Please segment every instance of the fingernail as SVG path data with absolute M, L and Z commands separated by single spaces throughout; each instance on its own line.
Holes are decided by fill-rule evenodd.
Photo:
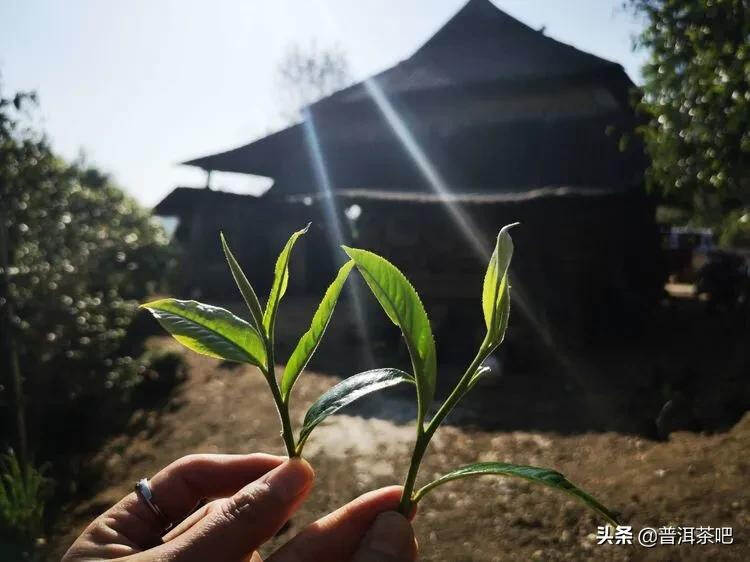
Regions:
M 361 549 L 374 553 L 385 555 L 385 559 L 402 560 L 407 556 L 413 540 L 413 536 L 409 522 L 399 513 L 391 511 L 382 513 L 377 517 L 364 539 Z
M 311 466 L 303 459 L 292 459 L 287 461 L 267 474 L 264 480 L 273 494 L 277 496 L 281 502 L 286 503 L 290 502 L 296 498 L 306 490 L 310 485 L 314 477 L 314 472 Z

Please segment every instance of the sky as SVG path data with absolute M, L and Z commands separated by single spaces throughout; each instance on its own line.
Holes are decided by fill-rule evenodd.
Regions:
M 275 90 L 277 64 L 292 43 L 307 44 L 314 39 L 319 46 L 337 45 L 347 53 L 355 79 L 362 79 L 407 58 L 462 6 L 466 0 L 152 0 L 106 1 L 94 0 L 3 0 L 0 4 L 0 83 L 5 96 L 19 90 L 37 90 L 40 102 L 36 123 L 47 133 L 55 150 L 70 160 L 85 154 L 87 161 L 110 173 L 116 182 L 145 205 L 152 206 L 178 185 L 205 186 L 205 172 L 178 164 L 182 161 L 239 146 L 282 127 L 281 108 Z M 622 0 L 492 0 L 501 9 L 536 29 L 545 26 L 547 35 L 622 65 L 637 84 L 646 54 L 631 51 L 631 37 L 640 30 L 640 22 L 622 8 Z M 251 176 L 213 175 L 213 187 L 252 191 L 267 184 Z

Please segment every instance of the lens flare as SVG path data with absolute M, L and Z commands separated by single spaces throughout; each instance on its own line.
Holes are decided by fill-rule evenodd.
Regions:
M 453 192 L 425 153 L 404 121 L 374 78 L 368 78 L 363 81 L 366 90 L 406 151 L 412 159 L 432 190 L 439 195 L 443 195 L 442 202 L 446 209 L 477 257 L 484 263 L 488 262 L 492 249 L 488 243 L 481 235 L 481 230 L 477 228 L 472 219 L 456 201 L 448 196 Z M 602 421 L 607 419 L 608 413 L 604 408 L 590 393 L 589 386 L 580 374 L 581 370 L 558 343 L 554 335 L 535 312 L 518 276 L 514 276 L 513 300 L 538 336 L 540 340 L 558 362 L 564 374 L 578 383 L 588 404 L 590 411 Z M 318 7 L 326 17 L 329 27 L 340 30 L 340 26 L 326 4 L 318 1 Z M 328 188 L 328 198 L 332 201 L 330 183 L 321 183 Z M 321 154 L 318 165 L 324 171 Z
M 470 218 L 459 205 L 447 200 L 451 192 L 439 172 L 426 155 L 404 122 L 378 84 L 372 77 L 363 81 L 366 89 L 387 122 L 434 192 L 445 197 L 444 203 L 451 216 L 477 255 L 481 257 L 484 262 L 488 261 L 491 254 L 491 249 L 486 242 L 479 235 Z
M 303 113 L 303 125 L 306 142 L 319 190 L 323 194 L 322 198 L 327 225 L 332 229 L 330 238 L 333 256 L 341 256 L 342 252 L 340 246 L 346 243 L 341 224 L 340 216 L 336 201 L 332 192 L 332 185 L 317 132 L 313 115 L 309 108 L 304 108 Z M 363 344 L 365 367 L 370 368 L 376 366 L 370 343 L 359 287 L 354 282 L 348 282 L 347 286 L 354 313 L 358 331 Z
M 488 263 L 492 250 L 484 239 L 471 217 L 459 203 L 451 196 L 453 192 L 419 144 L 403 119 L 374 78 L 367 78 L 363 83 L 368 93 L 405 150 L 414 162 L 433 192 L 440 196 L 441 201 L 478 258 L 484 263 Z M 544 345 L 551 353 L 567 376 L 577 382 L 582 392 L 590 411 L 602 421 L 606 420 L 607 413 L 602 405 L 594 398 L 589 389 L 589 385 L 582 376 L 580 368 L 557 342 L 553 334 L 534 310 L 518 276 L 514 276 L 512 297 L 514 302 Z

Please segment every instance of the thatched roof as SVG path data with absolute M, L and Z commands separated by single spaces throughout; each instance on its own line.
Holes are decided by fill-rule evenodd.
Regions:
M 397 65 L 374 76 L 386 95 L 492 83 L 503 81 L 510 83 L 584 75 L 620 67 L 620 65 L 595 56 L 553 39 L 517 20 L 499 9 L 489 0 L 471 0 L 410 57 Z M 366 95 L 362 82 L 332 95 L 323 102 L 350 101 Z
M 632 128 L 632 113 L 626 99 L 632 84 L 620 66 L 555 40 L 507 15 L 488 0 L 471 0 L 410 58 L 371 78 L 398 111 L 409 131 L 450 184 L 472 184 L 472 190 L 495 190 L 521 185 L 530 188 L 552 185 L 632 185 L 642 164 L 637 147 L 622 155 L 616 146 L 621 133 Z M 327 97 L 310 107 L 334 190 L 360 185 L 410 185 L 412 190 L 426 191 L 428 187 L 362 82 Z M 205 169 L 261 175 L 274 178 L 271 196 L 317 191 L 317 179 L 311 163 L 304 124 L 298 124 L 240 147 L 184 162 Z
M 245 195 L 203 188 L 183 187 L 176 187 L 153 208 L 153 214 L 161 216 L 180 216 L 195 209 L 208 209 L 218 204 L 224 204 L 228 206 L 239 207 L 246 205 L 257 206 L 257 202 L 263 198 L 249 197 Z

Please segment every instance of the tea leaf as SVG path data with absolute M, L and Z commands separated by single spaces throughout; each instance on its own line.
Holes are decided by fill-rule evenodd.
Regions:
M 193 301 L 185 301 L 173 299 L 162 299 L 141 305 L 142 308 L 148 309 L 163 327 L 178 341 L 186 347 L 198 353 L 220 359 L 231 361 L 249 363 L 265 368 L 267 361 L 264 343 L 260 335 L 253 326 L 224 309 Z
M 307 411 L 299 438 L 300 447 L 305 442 L 314 428 L 327 417 L 347 405 L 364 396 L 373 392 L 405 382 L 414 383 L 414 377 L 398 369 L 384 368 L 363 372 L 352 376 L 342 381 L 323 394 Z
M 393 323 L 399 326 L 404 336 L 411 359 L 416 380 L 420 417 L 424 417 L 434 397 L 436 372 L 436 352 L 434 339 L 427 315 L 417 293 L 405 276 L 392 264 L 380 256 L 365 250 L 344 247 L 345 252 L 351 257 L 384 310 Z
M 496 245 L 487 268 L 483 285 L 482 304 L 484 316 L 487 328 L 489 342 L 495 347 L 502 342 L 507 325 L 510 303 L 508 277 L 507 273 L 513 252 L 513 243 L 508 230 L 519 223 L 503 226 L 497 237 Z
M 598 513 L 613 525 L 617 526 L 617 516 L 588 494 L 575 486 L 561 474 L 553 470 L 530 466 L 517 465 L 500 462 L 485 462 L 465 466 L 451 472 L 426 485 L 415 493 L 413 500 L 416 503 L 430 491 L 436 487 L 450 481 L 471 476 L 493 475 L 517 477 L 562 491 L 570 495 Z
M 286 401 L 296 380 L 315 352 L 330 321 L 342 289 L 355 262 L 350 260 L 341 267 L 336 277 L 327 290 L 313 317 L 310 327 L 300 339 L 286 364 L 281 381 L 281 388 L 282 398 Z
M 263 332 L 263 312 L 257 296 L 253 288 L 247 279 L 239 264 L 232 253 L 225 238 L 223 233 L 220 233 L 222 247 L 234 279 L 250 311 L 254 326 L 259 332 Z
M 287 288 L 289 275 L 288 267 L 291 251 L 298 238 L 307 232 L 311 223 L 308 223 L 304 229 L 294 232 L 283 248 L 276 262 L 273 282 L 266 307 L 263 317 L 263 325 L 269 340 L 273 341 L 275 322 L 279 303 Z

